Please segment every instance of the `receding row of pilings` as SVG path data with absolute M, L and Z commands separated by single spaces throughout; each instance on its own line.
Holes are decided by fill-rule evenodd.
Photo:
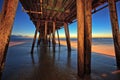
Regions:
M 57 31 L 58 43 L 60 47 L 60 43 L 59 32 L 57 28 L 56 30 L 56 22 L 55 21 L 51 22 L 53 23 L 52 31 L 51 29 L 49 30 L 47 30 L 48 26 L 48 21 L 45 21 L 45 25 L 42 27 L 40 26 L 40 22 L 38 20 L 37 23 L 36 28 L 33 41 L 31 51 L 31 53 L 33 53 L 35 44 L 36 42 L 37 33 L 39 32 L 39 34 L 37 46 L 40 45 L 41 40 L 43 44 L 44 42 L 44 46 L 45 44 L 47 47 L 47 43 L 50 43 L 48 45 L 50 48 L 50 44 L 52 41 L 53 51 L 55 50 L 56 41 L 55 38 L 56 40 L 55 35 L 55 31 Z M 69 31 L 68 24 L 67 22 L 64 22 L 64 27 L 66 38 L 66 40 L 68 51 L 71 51 L 70 37 Z M 44 30 L 39 29 L 42 28 Z M 51 36 L 52 33 L 52 38 Z
M 92 28 L 91 23 L 92 22 L 91 18 L 92 14 L 91 15 L 92 7 L 92 0 L 76 0 L 77 8 L 77 15 L 78 25 L 77 29 L 78 35 L 78 53 L 78 74 L 80 77 L 84 77 L 86 74 L 90 74 L 91 72 L 91 38 L 92 40 L 91 33 L 92 33 L 91 28 Z M 7 51 L 12 28 L 14 20 L 17 7 L 18 3 L 18 0 L 4 0 L 4 4 L 2 10 L 2 12 L 0 14 L 0 72 L 2 69 L 2 65 L 4 64 L 5 58 Z M 119 30 L 118 19 L 117 15 L 116 8 L 115 0 L 108 0 L 109 9 L 110 13 L 110 17 L 112 25 L 112 29 L 114 44 L 115 48 L 116 60 L 117 66 L 120 70 L 120 47 Z M 67 30 L 68 29 L 68 24 L 64 23 L 65 32 L 67 31 L 66 36 L 67 34 L 66 40 L 68 41 L 67 44 L 70 48 L 69 39 L 70 38 Z M 34 38 L 35 40 L 38 31 L 37 30 L 39 29 L 36 29 Z M 38 44 L 40 41 L 40 37 L 41 39 L 42 35 L 41 33 L 38 40 Z M 47 32 L 46 34 L 46 31 L 44 35 L 44 39 L 46 39 Z M 34 48 L 35 41 L 34 40 L 32 48 Z M 46 25 L 47 27 L 47 22 L 45 22 L 45 27 Z M 53 26 L 55 26 L 55 22 L 53 22 Z M 51 33 L 55 33 L 55 30 Z M 46 29 L 48 27 L 44 28 Z M 51 35 L 48 36 L 51 37 Z M 54 29 L 56 28 L 52 28 Z M 54 39 L 56 38 L 52 38 Z M 51 40 L 53 41 L 55 40 Z

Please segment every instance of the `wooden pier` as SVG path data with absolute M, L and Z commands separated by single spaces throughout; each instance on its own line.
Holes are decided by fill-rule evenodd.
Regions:
M 110 17 L 112 26 L 112 30 L 114 43 L 116 58 L 117 66 L 119 70 L 120 68 L 120 40 L 119 35 L 120 37 L 119 31 L 118 18 L 116 8 L 116 2 L 120 0 L 20 0 L 21 3 L 23 7 L 23 11 L 27 13 L 29 16 L 31 21 L 32 21 L 36 28 L 32 46 L 31 51 L 32 54 L 34 54 L 34 47 L 36 40 L 37 33 L 39 33 L 38 45 L 40 45 L 40 42 L 43 41 L 46 46 L 49 42 L 49 47 L 50 45 L 51 47 L 50 42 L 52 42 L 52 46 L 54 50 L 56 45 L 55 38 L 55 33 L 57 30 L 59 45 L 60 45 L 59 33 L 58 32 L 61 27 L 63 27 L 65 31 L 66 39 L 67 46 L 68 52 L 71 51 L 70 37 L 69 28 L 68 24 L 70 24 L 74 21 L 76 20 L 78 24 L 77 27 L 77 34 L 78 42 L 77 40 L 78 48 L 77 52 L 78 54 L 77 64 L 78 66 L 78 74 L 80 77 L 84 77 L 86 75 L 90 75 L 91 71 L 91 49 L 92 29 L 92 16 L 93 12 L 94 14 L 98 11 L 101 10 L 106 7 L 109 7 Z M 1 18 L 0 16 L 0 70 L 2 73 L 2 69 L 4 66 L 4 64 L 8 47 L 9 41 L 14 20 L 18 3 L 18 0 L 4 0 L 4 1 L 1 13 L 0 14 Z M 103 6 L 102 8 L 98 8 L 99 6 Z M 108 4 L 106 5 L 104 7 L 104 4 Z

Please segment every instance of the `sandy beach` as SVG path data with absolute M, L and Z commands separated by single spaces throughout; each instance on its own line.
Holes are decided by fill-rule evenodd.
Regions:
M 115 56 L 114 47 L 113 45 L 108 46 L 110 45 L 96 45 L 92 44 L 92 52 L 93 52 L 106 55 L 111 56 Z M 76 41 L 71 41 L 71 47 L 77 49 L 77 45 Z M 66 41 L 62 40 L 61 39 L 60 44 L 66 46 L 66 44 L 67 46 Z M 56 43 L 58 43 L 57 40 Z
M 92 44 L 92 51 L 93 53 L 97 53 L 106 55 L 111 56 L 115 56 L 114 47 L 113 45 L 105 45 L 101 44 L 97 45 Z M 11 41 L 9 44 L 9 48 L 10 47 L 17 45 L 23 44 L 27 42 L 25 41 L 19 41 L 15 42 Z M 77 49 L 77 45 L 76 41 L 71 41 L 71 47 L 75 49 Z M 61 45 L 67 46 L 66 41 L 62 40 L 60 42 Z M 57 41 L 56 39 L 56 43 L 59 43 Z
M 5 67 L 1 80 L 27 80 L 25 79 L 34 80 L 73 80 L 82 80 L 84 79 L 80 79 L 77 72 L 77 44 L 75 41 L 71 41 L 72 49 L 73 50 L 69 53 L 68 53 L 66 45 L 66 41 L 62 41 L 61 39 L 61 45 L 65 45 L 60 47 L 62 48 L 56 48 L 56 50 L 53 54 L 53 48 L 44 46 L 44 44 L 41 45 L 41 47 L 35 47 L 34 49 L 34 53 L 32 56 L 30 52 L 31 48 L 31 43 L 33 42 L 29 42 L 24 40 L 22 43 L 22 41 L 10 42 L 10 45 L 13 46 L 14 43 L 14 47 L 10 47 L 9 47 L 6 60 Z M 91 77 L 84 77 L 87 78 L 83 80 L 119 80 L 119 72 L 120 71 L 116 70 L 116 66 L 115 58 L 110 56 L 103 55 L 101 54 L 111 53 L 111 51 L 110 51 L 112 47 L 111 46 L 97 45 L 93 44 L 93 48 L 94 52 L 98 52 L 92 54 L 91 65 Z M 96 53 L 101 53 L 99 54 Z M 57 44 L 56 46 L 58 46 Z M 27 43 L 29 44 L 26 44 Z M 109 52 L 106 52 L 107 51 Z
M 9 47 L 10 47 L 22 44 L 27 43 L 25 41 L 21 41 L 17 42 L 12 41 L 9 43 Z
M 110 45 L 100 44 L 98 45 L 92 44 L 92 52 L 106 55 L 111 56 L 115 56 L 114 47 L 114 45 Z M 9 47 L 11 47 L 17 45 L 23 44 L 27 42 L 25 41 L 15 41 L 17 42 L 12 41 L 9 43 Z M 75 49 L 77 49 L 77 45 L 76 41 L 71 41 L 71 47 Z M 65 40 L 61 40 L 60 43 L 62 45 L 67 46 L 66 41 Z M 56 39 L 56 43 L 59 43 L 57 41 Z

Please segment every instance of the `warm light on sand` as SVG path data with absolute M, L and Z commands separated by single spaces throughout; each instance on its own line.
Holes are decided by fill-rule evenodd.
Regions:
M 116 70 L 112 72 L 112 74 L 116 74 L 120 73 L 120 70 Z
M 111 46 L 105 45 L 94 45 L 93 43 L 92 48 L 92 52 L 103 54 L 111 56 L 115 56 L 114 48 L 113 44 L 112 46 L 110 45 Z M 71 47 L 77 49 L 77 45 L 76 41 L 71 41 Z M 60 43 L 62 45 L 66 46 L 66 44 L 67 46 L 66 41 L 61 40 Z M 57 40 L 56 42 L 58 43 Z
M 15 46 L 18 45 L 26 43 L 23 41 L 19 41 L 21 42 L 11 42 L 9 43 L 9 47 Z

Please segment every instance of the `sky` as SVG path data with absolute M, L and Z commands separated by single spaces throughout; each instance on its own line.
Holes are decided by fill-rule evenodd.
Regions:
M 102 10 L 92 15 L 92 37 L 112 37 L 112 32 L 110 19 L 109 15 L 109 11 L 108 7 L 106 8 L 105 8 Z M 14 23 L 12 31 L 12 35 L 19 35 L 33 37 L 35 31 L 35 27 L 29 17 L 26 13 L 22 11 L 22 7 L 20 3 L 19 2 L 16 14 Z M 77 22 L 73 22 L 75 23 L 69 24 L 69 28 L 70 36 L 73 37 L 77 37 Z M 120 6 L 119 7 L 118 5 L 120 5 L 120 3 L 119 1 L 117 4 L 117 6 L 118 20 L 120 25 Z M 61 37 L 65 37 L 64 28 L 63 28 L 59 30 L 60 36 Z M 0 1 L 0 11 L 1 9 L 1 2 L 2 4 L 1 0 Z

